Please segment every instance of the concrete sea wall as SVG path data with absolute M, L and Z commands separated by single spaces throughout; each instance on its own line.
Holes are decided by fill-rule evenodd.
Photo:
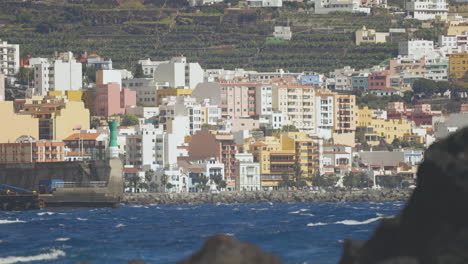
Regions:
M 76 182 L 101 181 L 108 181 L 109 178 L 110 168 L 108 161 L 93 161 L 91 162 L 62 162 L 40 163 L 22 163 L 0 164 L 0 183 L 6 184 L 31 190 L 36 190 L 40 180 L 61 179 L 65 181 Z
M 248 203 L 271 202 L 337 202 L 372 201 L 406 201 L 411 195 L 412 190 L 368 190 L 346 191 L 325 192 L 288 191 L 277 191 L 239 192 L 222 192 L 217 194 L 213 193 L 126 193 L 122 202 L 125 204 L 187 204 L 212 203 Z

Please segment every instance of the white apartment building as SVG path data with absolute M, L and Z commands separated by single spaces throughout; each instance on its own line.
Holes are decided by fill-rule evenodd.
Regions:
M 2 41 L 0 38 L 0 72 L 6 74 L 4 75 L 10 76 L 14 75 L 19 72 L 20 64 L 20 60 L 19 51 L 20 49 L 18 44 L 8 44 L 8 42 L 6 41 Z
M 82 65 L 73 58 L 73 53 L 69 52 L 65 53 L 61 53 L 57 59 L 53 60 L 39 60 L 40 64 L 32 65 L 34 68 L 34 83 L 35 87 L 34 92 L 35 95 L 46 95 L 48 91 L 57 91 L 80 90 L 82 89 Z
M 178 88 L 182 87 L 188 89 L 193 89 L 200 83 L 204 82 L 204 71 L 201 67 L 199 63 L 187 63 L 186 57 L 174 57 L 169 62 L 160 64 L 155 70 L 154 74 L 154 78 L 157 83 L 163 84 L 167 83 L 171 87 Z
M 148 120 L 153 118 L 157 118 L 159 115 L 159 108 L 157 107 L 150 107 L 136 106 L 126 107 L 126 113 L 131 114 L 133 114 L 139 117 L 144 118 L 144 120 Z
M 250 153 L 238 153 L 234 155 L 239 162 L 239 177 L 236 183 L 236 190 L 241 191 L 257 191 L 261 190 L 260 167 L 259 163 L 254 161 L 253 155 Z
M 138 63 L 142 65 L 142 68 L 144 75 L 149 76 L 153 76 L 157 68 L 160 64 L 168 63 L 171 61 L 151 61 L 151 59 L 149 58 L 145 60 L 139 60 Z
M 248 6 L 253 8 L 268 7 L 282 7 L 282 0 L 247 0 L 247 4 Z
M 206 69 L 204 75 L 204 80 L 207 82 L 213 82 L 219 80 L 231 80 L 235 78 L 246 78 L 250 75 L 248 74 L 257 73 L 256 71 L 247 71 L 243 69 L 226 70 L 224 69 Z
M 154 170 L 159 167 L 159 168 L 165 165 L 164 158 L 164 140 L 165 134 L 162 128 L 156 128 L 150 124 L 145 125 L 140 125 L 135 128 L 136 132 L 134 135 L 128 135 L 126 138 L 126 155 L 125 159 L 127 165 L 132 165 L 139 168 L 150 168 Z
M 426 72 L 425 74 L 425 78 L 436 81 L 448 81 L 449 72 L 448 65 L 449 61 L 447 57 L 441 57 L 430 61 L 430 64 L 427 60 L 425 68 Z
M 289 125 L 293 125 L 301 131 L 305 132 L 310 135 L 316 135 L 315 96 L 315 92 L 313 86 L 302 86 L 274 85 L 274 89 L 278 89 L 273 93 L 273 109 L 282 113 L 286 117 L 285 124 Z
M 0 101 L 5 101 L 5 76 L 4 74 L 0 72 Z
M 218 3 L 223 2 L 223 0 L 188 0 L 190 6 L 195 6 L 210 5 Z
M 431 55 L 434 51 L 434 43 L 433 41 L 423 40 L 408 40 L 410 41 L 405 41 L 399 42 L 399 55 L 401 56 L 405 56 L 416 59 L 419 59 L 425 56 Z
M 201 110 L 202 120 L 201 119 L 202 124 L 215 125 L 217 125 L 219 120 L 221 119 L 221 109 L 217 106 L 219 105 L 211 105 L 209 99 L 205 99 L 203 103 L 202 104 Z
M 255 99 L 256 107 L 255 105 L 256 113 L 256 114 L 261 116 L 266 115 L 271 115 L 273 111 L 272 107 L 273 93 L 273 88 L 271 84 L 266 84 L 264 85 L 260 85 L 255 87 Z
M 273 129 L 281 129 L 285 124 L 286 126 L 286 119 L 283 113 L 281 112 L 272 112 L 271 116 L 272 117 L 268 118 L 270 127 Z
M 289 26 L 275 26 L 274 29 L 273 36 L 277 38 L 280 38 L 286 40 L 291 40 L 292 38 L 292 34 L 291 30 Z
M 325 139 L 331 139 L 333 135 L 334 119 L 334 96 L 332 93 L 324 91 L 317 91 L 315 99 L 315 106 L 317 126 L 317 137 Z
M 408 0 L 406 3 L 406 9 L 409 16 L 415 19 L 420 20 L 432 20 L 438 17 L 442 20 L 446 20 L 448 12 L 448 3 L 444 0 Z
M 326 80 L 326 87 L 331 89 L 338 90 L 352 90 L 352 76 L 354 72 L 355 74 L 355 69 L 354 69 L 349 66 L 346 66 L 341 69 L 336 69 L 332 72 L 330 72 L 330 76 L 331 77 Z
M 176 97 L 172 96 L 164 99 L 162 104 L 159 108 L 159 124 L 163 126 L 166 131 L 169 120 L 174 120 L 175 116 L 180 116 L 187 117 L 189 121 L 188 127 L 188 131 L 190 135 L 196 134 L 196 131 L 200 130 L 203 123 L 202 106 L 196 102 L 195 98 L 191 97 Z
M 359 13 L 363 13 L 370 14 L 370 8 L 368 7 L 362 7 L 360 1 L 354 0 L 315 0 L 315 13 L 318 14 L 327 14 L 331 12 L 335 12 L 337 11 L 344 12 Z
M 122 74 L 120 70 L 100 70 L 96 72 L 96 85 L 102 85 L 110 83 L 118 83 L 121 88 L 122 86 Z
M 157 106 L 157 90 L 165 88 L 163 86 L 157 83 L 151 78 L 134 78 L 136 79 L 123 80 L 122 83 L 123 88 L 128 88 L 136 92 L 136 99 L 137 103 L 147 106 Z

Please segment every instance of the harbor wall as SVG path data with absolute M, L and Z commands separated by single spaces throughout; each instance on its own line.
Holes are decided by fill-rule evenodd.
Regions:
M 0 183 L 6 184 L 30 190 L 38 190 L 38 185 L 41 180 L 61 179 L 67 182 L 78 182 L 83 183 L 91 181 L 109 181 L 110 167 L 109 161 L 91 161 L 89 162 L 61 162 L 39 163 L 18 163 L 0 164 Z

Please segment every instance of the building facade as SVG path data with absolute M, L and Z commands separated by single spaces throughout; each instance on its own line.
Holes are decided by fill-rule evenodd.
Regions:
M 19 72 L 20 64 L 20 57 L 19 53 L 20 49 L 18 44 L 8 44 L 8 42 L 0 40 L 0 72 L 6 75 L 7 76 L 12 76 Z

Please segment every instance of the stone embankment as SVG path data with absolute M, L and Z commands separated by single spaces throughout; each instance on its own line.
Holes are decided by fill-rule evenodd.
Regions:
M 409 197 L 412 191 L 410 190 L 356 190 L 350 191 L 338 190 L 340 191 L 326 192 L 292 191 L 268 191 L 246 192 L 232 192 L 210 193 L 129 193 L 124 195 L 123 204 L 189 204 L 212 203 L 250 203 L 273 202 L 346 202 L 369 201 L 406 201 Z

